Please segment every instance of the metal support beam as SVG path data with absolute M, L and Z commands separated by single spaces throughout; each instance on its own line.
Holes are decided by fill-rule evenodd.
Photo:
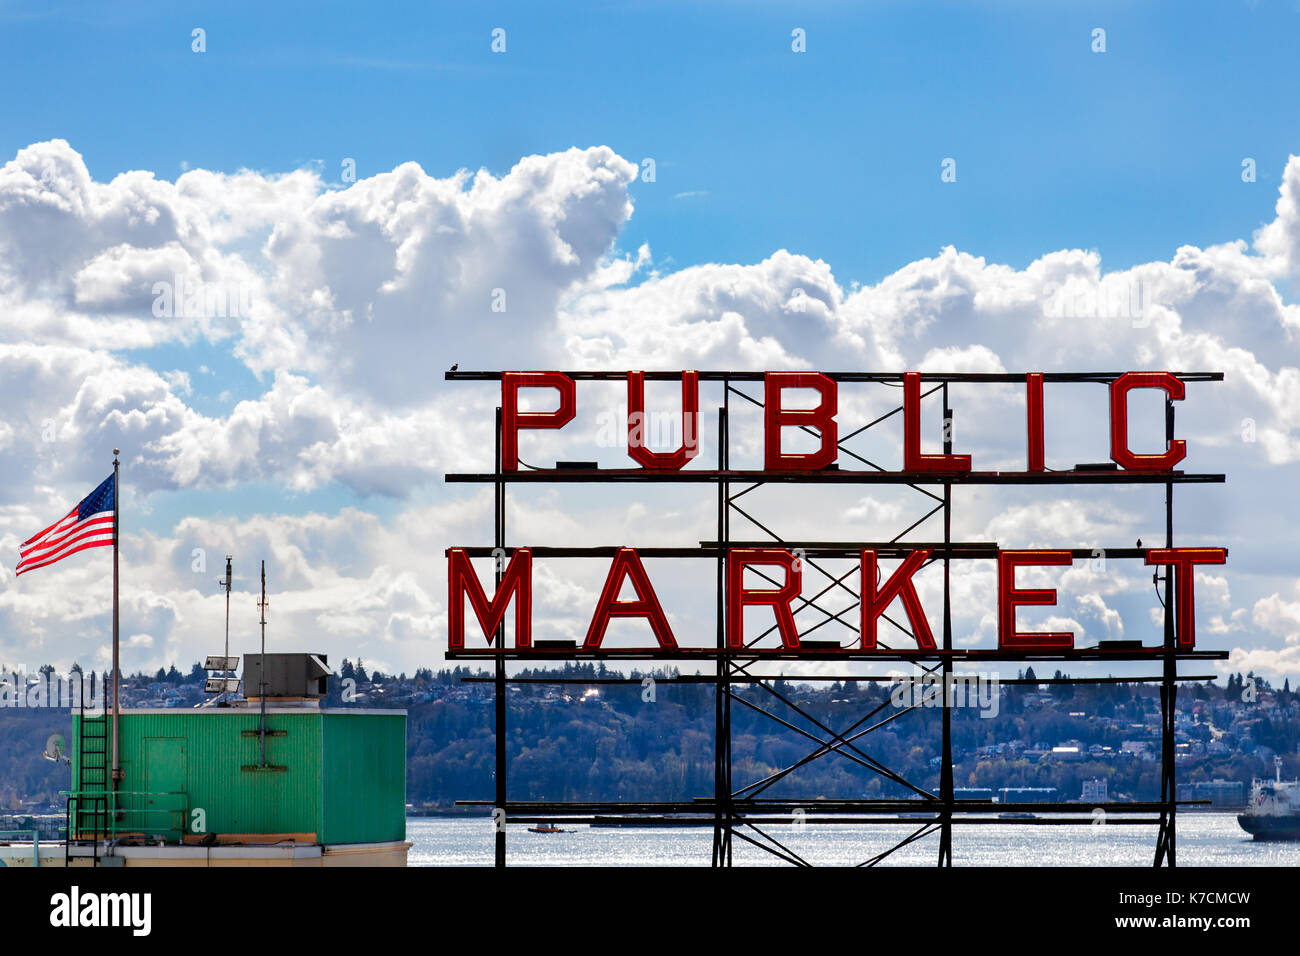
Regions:
M 1048 816 L 1003 821 L 991 800 L 957 800 L 953 762 L 953 681 L 957 662 L 1098 661 L 1160 663 L 1160 675 L 1042 678 L 1033 684 L 1160 683 L 1162 725 L 1159 801 L 1105 805 L 1108 823 L 1157 827 L 1155 865 L 1176 865 L 1175 701 L 1178 682 L 1212 680 L 1214 676 L 1178 674 L 1179 660 L 1222 660 L 1226 652 L 1179 649 L 1175 631 L 1173 575 L 1166 570 L 1163 583 L 1164 635 L 1159 647 L 1106 646 L 1026 653 L 954 647 L 951 566 L 953 559 L 990 559 L 999 553 L 995 542 L 953 542 L 953 486 L 959 484 L 1164 484 L 1167 547 L 1173 547 L 1173 491 L 1175 483 L 1224 481 L 1224 475 L 1114 471 L 988 472 L 957 475 L 887 471 L 844 443 L 902 412 L 900 405 L 837 440 L 841 452 L 870 470 L 801 472 L 733 471 L 729 457 L 731 395 L 761 408 L 763 403 L 734 385 L 764 380 L 760 372 L 701 372 L 700 380 L 722 382 L 716 470 L 654 471 L 635 469 L 566 468 L 503 472 L 503 410 L 496 409 L 495 464 L 491 474 L 448 475 L 445 480 L 492 482 L 494 493 L 494 547 L 465 548 L 470 557 L 494 557 L 497 587 L 503 579 L 506 544 L 507 489 L 511 482 L 704 482 L 717 484 L 716 538 L 693 547 L 638 548 L 643 557 L 713 559 L 716 566 L 716 639 L 713 646 L 603 650 L 598 653 L 567 646 L 507 648 L 504 619 L 485 648 L 447 653 L 448 658 L 492 659 L 491 676 L 463 678 L 494 685 L 495 776 L 493 801 L 459 801 L 494 809 L 496 866 L 506 865 L 506 822 L 636 823 L 713 829 L 712 865 L 731 866 L 736 839 L 794 865 L 810 865 L 798 847 L 775 837 L 768 827 L 802 821 L 824 824 L 895 824 L 911 831 L 859 865 L 873 866 L 922 839 L 937 833 L 939 866 L 951 867 L 956 824 L 1090 825 L 1093 805 L 1050 802 L 1016 805 Z M 507 692 L 511 683 L 604 684 L 641 683 L 630 677 L 579 678 L 507 675 L 507 662 L 587 658 L 713 662 L 696 674 L 665 676 L 663 683 L 711 684 L 714 691 L 714 793 L 689 800 L 585 802 L 571 801 L 511 802 L 508 798 Z M 815 611 L 822 619 L 798 627 L 801 637 L 834 623 L 855 630 L 846 617 L 861 604 L 850 573 L 836 575 L 819 560 L 854 558 L 865 548 L 894 559 L 924 548 L 943 569 L 943 647 L 925 651 L 886 647 L 868 652 L 831 641 L 798 652 L 757 646 L 775 627 L 733 650 L 727 640 L 727 554 L 735 547 L 799 548 L 801 561 L 830 582 L 794 608 L 796 616 Z M 870 755 L 863 738 L 919 709 L 918 701 L 877 719 L 889 697 L 839 731 L 779 690 L 776 680 L 885 682 L 897 679 L 888 674 L 755 674 L 757 661 L 776 662 L 776 670 L 795 662 L 855 665 L 900 662 L 941 677 L 940 768 L 936 793 L 915 784 Z M 887 542 L 788 539 L 758 517 L 753 497 L 742 507 L 736 502 L 768 484 L 906 485 L 925 497 L 928 510 Z M 812 811 L 789 797 L 760 796 L 808 764 L 833 753 L 911 796 L 870 799 L 861 797 L 818 799 Z M 739 789 L 733 783 L 733 701 L 807 742 L 811 750 Z M 945 455 L 953 450 L 951 382 L 1025 382 L 1024 374 L 923 374 L 942 401 Z M 612 557 L 617 547 L 571 547 L 533 546 L 537 558 Z M 900 373 L 831 373 L 836 381 L 901 385 Z M 1044 381 L 1110 383 L 1121 373 L 1059 373 L 1044 375 Z M 944 531 L 924 542 L 900 540 L 941 514 Z M 768 538 L 756 541 L 731 535 L 732 512 Z M 571 378 L 598 381 L 625 381 L 626 373 L 577 372 Z M 1143 559 L 1145 548 L 1107 549 L 1106 557 Z M 501 373 L 453 372 L 447 379 L 499 380 Z M 761 707 L 743 687 L 762 688 L 777 704 Z M 1178 373 L 1186 381 L 1220 381 L 1222 373 Z M 1166 436 L 1174 440 L 1174 405 L 1166 399 Z M 845 597 L 853 603 L 840 610 L 828 606 L 830 597 Z M 648 372 L 647 380 L 676 380 L 678 373 Z M 885 619 L 909 639 L 910 630 L 885 614 Z M 1075 557 L 1092 557 L 1092 549 L 1071 549 Z M 780 585 L 757 567 L 750 573 Z M 1020 677 L 1002 683 L 1028 684 Z
M 506 705 L 507 695 L 505 660 L 503 654 L 495 660 L 494 732 L 495 736 L 495 785 L 496 809 L 493 816 L 494 836 L 494 865 L 503 868 L 506 864 L 506 826 L 505 809 L 507 798 L 508 754 Z M 506 493 L 504 482 L 498 481 L 494 487 L 494 540 L 496 548 L 505 548 Z M 503 435 L 503 412 L 499 406 L 496 411 L 496 439 L 495 444 L 496 474 L 501 475 Z M 496 647 L 501 650 L 505 649 L 504 617 L 496 632 Z M 498 590 L 504 575 L 503 563 L 499 558 L 495 563 L 495 579 Z
M 942 660 L 942 722 L 940 796 L 944 809 L 941 817 L 938 866 L 952 867 L 952 814 L 954 794 L 952 742 L 951 738 L 953 661 L 949 655 Z M 943 508 L 945 556 L 943 560 L 943 647 L 946 652 L 952 652 L 951 589 L 951 559 L 948 553 L 951 543 L 952 487 L 945 484 Z M 944 383 L 942 393 L 944 431 L 943 446 L 945 454 L 952 454 L 952 412 L 949 401 L 948 384 Z
M 1173 573 L 1166 567 L 1164 582 L 1164 632 L 1163 679 L 1160 689 L 1161 711 L 1161 800 L 1164 806 L 1161 813 L 1154 866 L 1176 867 L 1176 812 L 1175 715 L 1177 662 L 1174 608 Z M 1165 488 L 1166 533 L 1165 548 L 1173 548 L 1173 486 L 1170 482 Z M 1173 442 L 1175 413 L 1172 401 L 1165 399 L 1166 442 Z

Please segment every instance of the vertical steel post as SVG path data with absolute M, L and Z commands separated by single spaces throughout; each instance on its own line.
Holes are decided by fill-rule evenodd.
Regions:
M 942 742 L 940 793 L 942 805 L 938 866 L 952 866 L 952 831 L 954 788 L 952 769 L 951 716 L 953 669 L 951 656 L 945 655 L 941 667 L 943 679 Z M 945 556 L 943 561 L 944 575 L 943 602 L 943 646 L 945 651 L 952 651 L 951 599 L 950 594 L 951 506 L 952 490 L 951 483 L 945 483 L 943 511 Z M 952 454 L 952 411 L 949 404 L 948 384 L 944 382 L 942 389 L 943 413 L 943 449 L 945 454 Z
M 506 686 L 504 616 L 495 636 L 498 653 L 495 663 L 495 807 L 493 817 L 495 836 L 495 867 L 506 866 L 506 830 L 505 807 L 507 796 Z M 495 474 L 494 548 L 501 549 L 494 555 L 495 577 L 498 593 L 504 573 L 503 569 L 505 538 L 505 485 L 502 475 L 503 408 L 498 407 L 496 413 Z
M 119 449 L 114 448 L 114 471 L 113 554 L 112 646 L 112 673 L 113 696 L 112 731 L 112 790 L 116 793 L 123 775 L 120 764 L 119 743 L 120 679 L 119 637 L 119 552 L 120 530 L 119 520 L 120 488 Z
M 1173 603 L 1174 599 L 1173 578 L 1170 568 L 1166 565 L 1164 584 L 1164 644 L 1162 680 L 1160 688 L 1161 706 L 1161 801 L 1162 805 L 1154 866 L 1176 866 L 1176 785 L 1175 762 L 1175 720 L 1177 653 Z M 1165 482 L 1166 525 L 1165 548 L 1173 548 L 1173 482 Z M 1165 398 L 1166 444 L 1173 442 L 1175 414 L 1172 400 Z
M 732 704 L 730 690 L 732 685 L 729 679 L 737 670 L 729 654 L 724 659 L 726 681 L 723 686 L 723 726 L 722 737 L 725 755 L 723 766 L 723 783 L 725 799 L 726 826 L 723 833 L 726 866 L 732 866 L 732 825 L 734 817 L 732 759 L 732 733 L 731 722 Z M 724 471 L 729 468 L 729 381 L 724 394 L 722 429 L 719 440 Z M 729 482 L 720 482 L 724 495 L 723 540 L 724 548 L 729 546 L 730 532 L 730 511 Z
M 232 555 L 226 555 L 226 572 L 224 581 L 217 582 L 225 587 L 226 597 L 225 642 L 224 655 L 228 663 L 229 655 L 229 639 L 230 605 L 232 582 Z M 221 671 L 223 677 L 230 673 L 228 668 Z
M 718 482 L 717 533 L 719 552 L 717 561 L 716 606 L 717 646 L 720 652 L 715 668 L 715 774 L 714 789 L 715 813 L 712 864 L 718 867 L 731 865 L 731 790 L 730 705 L 729 690 L 730 662 L 725 653 L 727 645 L 726 622 L 726 570 L 728 533 L 729 485 L 725 482 Z M 718 468 L 725 471 L 727 464 L 729 382 L 724 380 L 724 405 L 718 409 Z
M 259 665 L 259 693 L 261 722 L 260 737 L 261 767 L 267 767 L 266 754 L 266 736 L 267 732 L 266 717 L 266 691 L 268 684 L 265 678 L 265 633 L 266 621 L 265 614 L 267 605 L 266 588 L 265 559 L 261 563 L 261 599 L 259 603 L 261 634 L 261 657 Z

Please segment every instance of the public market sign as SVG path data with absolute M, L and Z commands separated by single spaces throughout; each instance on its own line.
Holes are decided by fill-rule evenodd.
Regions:
M 1186 442 L 1173 436 L 1171 413 L 1165 448 L 1152 451 L 1133 450 L 1129 441 L 1129 396 L 1137 390 L 1161 391 L 1167 403 L 1184 400 L 1186 381 L 1221 380 L 1221 374 L 1156 372 L 957 375 L 790 372 L 704 373 L 508 371 L 496 373 L 448 373 L 448 377 L 500 379 L 497 468 L 490 474 L 448 476 L 448 480 L 494 482 L 503 501 L 505 485 L 516 480 L 698 480 L 724 483 L 805 482 L 927 484 L 1173 483 L 1185 480 L 1223 481 L 1222 475 L 1190 476 L 1174 469 L 1187 455 Z M 877 651 L 879 622 L 895 601 L 902 606 L 916 654 L 937 652 L 933 628 L 914 581 L 915 573 L 936 559 L 962 556 L 952 547 L 890 546 L 889 555 L 902 560 L 886 576 L 880 565 L 883 547 L 843 548 L 842 556 L 857 558 L 858 638 L 855 647 L 826 647 L 827 641 L 804 644 L 793 617 L 803 586 L 803 558 L 796 548 L 729 546 L 699 549 L 696 555 L 720 558 L 725 596 L 725 651 L 738 652 L 754 645 L 745 635 L 745 608 L 770 608 L 782 656 L 820 656 Z M 975 471 L 971 454 L 921 451 L 922 382 L 1023 382 L 1026 402 L 1024 471 Z M 498 562 L 492 594 L 473 568 L 470 548 L 448 548 L 448 654 L 486 651 L 525 656 L 534 651 L 532 628 L 534 547 L 494 548 Z M 627 455 L 634 467 L 604 470 L 593 465 L 520 470 L 519 435 L 528 430 L 561 429 L 576 417 L 578 378 L 626 381 Z M 699 452 L 701 380 L 762 380 L 764 468 L 752 472 L 687 468 Z M 1043 381 L 1107 382 L 1111 461 L 1105 465 L 1050 471 L 1045 464 Z M 841 469 L 837 390 L 843 383 L 884 382 L 903 385 L 903 468 L 898 471 Z M 688 653 L 692 647 L 679 645 L 637 548 L 597 549 L 610 555 L 609 570 L 583 641 L 569 643 L 571 656 L 601 656 L 608 627 L 613 618 L 638 618 L 646 622 L 647 644 L 630 650 Z M 1016 621 L 1017 608 L 1055 606 L 1056 589 L 1018 587 L 1016 571 L 1031 567 L 1070 567 L 1079 556 L 1074 549 L 1005 550 L 997 546 L 989 557 L 996 559 L 998 596 L 997 649 L 1002 658 L 1074 650 L 1073 632 L 1023 631 Z M 1163 566 L 1174 579 L 1174 649 L 1187 652 L 1195 647 L 1195 572 L 1199 566 L 1225 564 L 1227 549 L 1215 547 L 1164 547 L 1139 550 L 1146 565 Z M 647 376 L 680 380 L 681 444 L 672 451 L 652 451 L 645 439 L 645 383 Z M 793 425 L 819 437 L 817 450 L 794 453 L 783 448 L 783 429 Z M 523 388 L 549 390 L 555 397 L 554 411 L 520 410 L 519 393 Z M 782 396 L 790 389 L 814 390 L 819 398 L 813 407 L 786 407 Z M 767 587 L 749 586 L 745 569 L 760 570 Z M 503 626 L 513 605 L 513 644 L 506 645 Z M 566 656 L 564 642 L 547 642 L 546 656 Z M 465 606 L 468 602 L 478 626 L 467 635 Z M 618 597 L 629 584 L 636 598 Z

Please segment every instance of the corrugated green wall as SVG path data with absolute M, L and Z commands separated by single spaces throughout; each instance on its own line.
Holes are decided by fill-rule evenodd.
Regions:
M 173 789 L 183 779 L 183 798 L 125 798 L 122 805 L 151 812 L 129 816 L 133 826 L 175 841 L 179 836 L 171 809 L 183 810 L 188 833 L 197 808 L 204 810 L 206 833 L 314 833 L 319 843 L 377 842 L 405 838 L 405 714 L 336 713 L 308 710 L 268 714 L 268 728 L 287 732 L 284 737 L 267 736 L 267 764 L 287 767 L 285 771 L 249 771 L 241 768 L 261 763 L 259 737 L 242 733 L 257 730 L 261 721 L 257 710 L 222 709 L 196 711 L 162 710 L 120 715 L 123 791 Z M 74 742 L 73 781 L 77 780 L 79 759 Z M 74 714 L 74 741 L 78 716 Z
M 323 843 L 375 842 L 405 839 L 406 734 L 404 714 L 355 712 L 324 714 Z

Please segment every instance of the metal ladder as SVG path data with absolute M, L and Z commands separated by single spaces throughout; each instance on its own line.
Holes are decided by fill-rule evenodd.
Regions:
M 77 738 L 78 771 L 75 791 L 69 796 L 67 809 L 65 851 L 65 866 L 69 865 L 72 857 L 91 857 L 93 866 L 99 866 L 101 840 L 106 839 L 108 824 L 108 788 L 109 774 L 107 694 L 103 695 L 104 709 L 98 714 L 86 707 L 86 682 L 83 677 Z M 89 853 L 73 852 L 74 840 L 79 844 L 89 833 Z

